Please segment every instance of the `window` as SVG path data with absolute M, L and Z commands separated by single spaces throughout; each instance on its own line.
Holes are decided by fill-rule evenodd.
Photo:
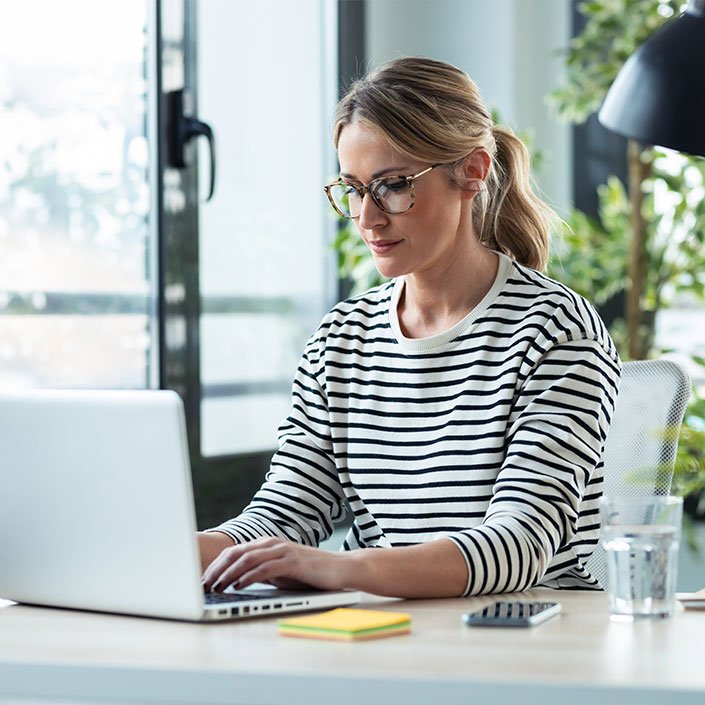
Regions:
M 147 8 L 145 0 L 46 2 L 35 0 L 8 0 L 0 6 L 0 213 L 0 387 L 53 386 L 82 387 L 145 387 L 155 384 L 153 245 L 147 125 L 146 34 Z

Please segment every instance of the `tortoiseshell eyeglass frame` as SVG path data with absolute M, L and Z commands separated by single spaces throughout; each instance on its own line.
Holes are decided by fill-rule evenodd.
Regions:
M 341 216 L 348 219 L 355 219 L 360 216 L 346 213 L 339 208 L 334 199 L 330 190 L 336 186 L 343 186 L 354 189 L 358 193 L 361 203 L 366 193 L 369 194 L 377 207 L 381 210 L 386 213 L 395 215 L 407 212 L 413 207 L 415 200 L 415 194 L 413 182 L 420 177 L 441 165 L 441 163 L 436 163 L 411 176 L 397 175 L 384 176 L 371 181 L 366 185 L 359 186 L 346 182 L 341 178 L 323 187 L 324 190 L 334 210 Z M 384 207 L 375 194 L 375 188 L 379 183 L 390 180 L 402 180 L 406 181 L 409 187 L 410 205 L 402 211 L 391 211 Z

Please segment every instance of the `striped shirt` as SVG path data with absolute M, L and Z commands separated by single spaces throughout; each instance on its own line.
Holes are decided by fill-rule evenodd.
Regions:
M 500 255 L 498 274 L 488 294 L 464 319 L 442 334 L 420 339 L 406 339 L 400 328 L 396 309 L 404 284 L 401 278 L 334 306 L 306 346 L 293 385 L 291 413 L 279 428 L 279 446 L 264 484 L 241 515 L 216 528 L 240 542 L 263 536 L 278 536 L 313 546 L 331 535 L 334 523 L 344 518 L 347 503 L 354 517 L 342 549 L 403 546 L 445 538 L 455 541 L 468 565 L 467 595 L 523 590 L 536 585 L 571 588 L 598 587 L 584 567 L 599 536 L 598 502 L 603 482 L 602 452 L 617 393 L 620 373 L 619 356 L 599 316 L 581 296 L 543 275 Z

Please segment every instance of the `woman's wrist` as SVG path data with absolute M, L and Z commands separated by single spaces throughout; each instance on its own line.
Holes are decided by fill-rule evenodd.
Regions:
M 369 570 L 368 563 L 371 550 L 367 549 L 355 549 L 348 551 L 342 552 L 338 554 L 342 560 L 341 563 L 341 588 L 351 590 L 370 591 L 367 575 Z
M 198 532 L 197 536 L 202 569 L 204 570 L 223 550 L 237 543 L 233 538 L 221 531 L 208 531 L 206 532 Z

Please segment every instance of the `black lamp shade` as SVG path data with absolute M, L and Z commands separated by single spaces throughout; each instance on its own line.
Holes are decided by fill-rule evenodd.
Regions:
M 642 143 L 658 145 L 695 155 L 705 156 L 705 0 L 692 0 L 684 13 L 655 32 L 627 61 L 610 88 L 598 116 L 600 122 L 609 129 Z

